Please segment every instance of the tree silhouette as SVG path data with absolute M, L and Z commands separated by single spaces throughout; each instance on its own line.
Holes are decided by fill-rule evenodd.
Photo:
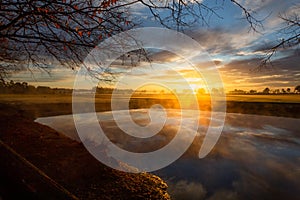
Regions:
M 197 94 L 202 95 L 206 93 L 205 89 L 204 88 L 200 88 L 197 90 Z
M 130 14 L 132 7 L 136 5 L 142 6 L 150 12 L 155 19 L 165 27 L 180 30 L 186 26 L 191 26 L 196 23 L 209 24 L 209 18 L 212 14 L 218 16 L 217 9 L 215 6 L 209 6 L 200 0 L 187 1 L 185 0 L 166 0 L 160 1 L 152 0 L 87 0 L 83 1 L 77 0 L 26 0 L 22 1 L 2 0 L 0 3 L 0 71 L 0 79 L 3 79 L 7 74 L 33 66 L 46 71 L 49 67 L 49 62 L 53 64 L 59 64 L 73 69 L 80 64 L 93 47 L 106 38 L 123 31 L 134 27 L 140 23 L 139 19 Z M 261 26 L 261 22 L 253 17 L 250 12 L 235 0 L 229 1 L 236 5 L 243 11 L 245 18 L 249 23 L 251 28 L 255 31 L 258 26 Z M 143 50 L 136 52 L 140 56 L 145 56 L 146 52 Z M 50 57 L 56 58 L 51 61 Z
M 1 63 L 0 71 L 1 79 L 6 72 L 20 70 L 31 65 L 35 66 L 42 70 L 48 68 L 50 55 L 61 64 L 68 67 L 73 68 L 81 62 L 90 49 L 95 47 L 102 39 L 111 35 L 132 27 L 134 25 L 128 18 L 128 13 L 126 10 L 126 6 L 131 4 L 115 0 L 103 1 L 90 0 L 86 1 L 74 1 L 70 0 L 52 1 L 41 1 L 37 0 L 27 1 L 19 1 L 3 0 L 0 4 L 0 49 L 1 47 L 0 58 Z
M 269 94 L 270 90 L 268 87 L 263 90 L 263 94 Z
M 294 90 L 294 92 L 300 93 L 300 85 L 297 85 Z
M 281 29 L 279 32 L 282 33 L 283 38 L 279 39 L 281 40 L 277 42 L 277 44 L 265 50 L 266 51 L 266 55 L 262 60 L 260 65 L 257 69 L 268 66 L 268 64 L 272 64 L 271 60 L 277 52 L 283 49 L 289 49 L 299 47 L 300 41 L 300 17 L 298 12 L 297 14 L 297 10 L 299 10 L 300 6 L 300 5 L 298 5 L 294 7 L 296 11 L 288 14 L 281 14 L 280 13 L 279 18 L 285 22 L 285 24 Z

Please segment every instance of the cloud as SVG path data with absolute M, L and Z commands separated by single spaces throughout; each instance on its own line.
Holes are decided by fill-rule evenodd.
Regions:
M 205 197 L 207 192 L 206 191 L 202 184 L 197 182 L 188 182 L 184 180 L 182 180 L 175 183 L 169 182 L 168 183 L 168 190 L 172 198 L 176 199 L 177 200 L 187 200 L 185 199 L 194 200 L 201 200 Z
M 204 29 L 201 27 L 196 30 L 190 31 L 188 34 L 198 41 L 212 56 L 228 56 L 243 56 L 254 57 L 261 56 L 262 52 L 275 45 L 280 37 L 283 37 L 279 31 L 282 26 L 283 21 L 279 18 L 279 14 L 288 13 L 297 13 L 300 8 L 298 1 L 284 1 L 280 5 L 274 0 L 260 0 L 256 1 L 244 0 L 239 0 L 238 2 L 245 6 L 249 11 L 253 11 L 253 17 L 254 17 L 262 22 L 263 28 L 259 29 L 260 33 L 249 31 L 249 24 L 245 22 L 241 22 L 237 23 L 237 20 L 232 19 L 234 14 L 226 14 L 223 19 L 218 19 L 221 21 L 223 20 L 227 22 L 214 27 L 213 23 L 209 29 Z M 236 12 L 241 12 L 241 10 L 237 10 Z M 227 21 L 230 17 L 231 20 Z
M 221 200 L 219 199 L 226 200 L 238 200 L 239 198 L 238 199 L 238 195 L 237 193 L 233 191 L 227 190 L 224 189 L 224 190 L 221 189 L 216 192 L 209 198 L 206 200 Z
M 278 40 L 282 35 L 278 32 L 282 25 L 283 21 L 278 17 L 279 13 L 286 14 L 299 13 L 300 6 L 298 0 L 283 1 L 279 3 L 274 0 L 238 0 L 237 2 L 246 7 L 253 15 L 259 19 L 266 19 L 263 21 L 264 27 L 260 33 L 249 32 L 249 24 L 240 19 L 242 11 L 231 3 L 224 3 L 223 10 L 215 10 L 221 13 L 224 19 L 212 20 L 209 27 L 205 28 L 196 26 L 184 32 L 200 43 L 200 44 L 210 55 L 214 63 L 218 68 L 227 87 L 244 87 L 242 88 L 257 87 L 262 88 L 267 86 L 278 87 L 289 87 L 299 83 L 299 51 L 297 55 L 296 49 L 281 49 L 274 59 L 275 70 L 268 72 L 251 73 L 250 70 L 256 68 L 260 63 L 260 59 L 270 47 L 274 46 Z M 150 51 L 149 58 L 154 62 L 169 65 L 170 69 L 162 67 L 158 69 L 154 67 L 150 70 L 146 69 L 149 64 L 143 61 L 137 66 L 139 70 L 134 71 L 130 62 L 123 63 L 120 59 L 116 60 L 110 68 L 114 75 L 124 74 L 133 70 L 131 83 L 137 82 L 136 79 L 143 79 L 164 80 L 175 85 L 174 77 L 176 77 L 175 70 L 182 72 L 183 76 L 193 77 L 193 70 L 179 56 L 167 51 L 157 50 L 155 51 Z M 33 79 L 31 73 L 27 73 L 14 74 L 13 77 L 21 81 L 34 82 L 35 85 L 40 84 L 47 84 L 54 86 L 68 84 L 64 87 L 72 87 L 72 80 L 75 74 L 71 71 L 64 71 L 55 67 L 50 76 L 46 73 L 37 72 Z M 148 9 L 139 2 L 130 8 L 134 17 L 141 19 L 142 26 L 159 26 L 157 22 L 153 22 Z M 196 49 L 189 49 L 187 54 L 193 58 L 202 50 Z M 211 65 L 211 63 L 198 61 L 197 63 L 200 69 Z M 217 4 L 206 1 L 209 6 Z M 178 46 L 175 40 L 174 48 Z M 177 81 L 180 85 L 183 82 Z M 165 1 L 158 1 L 160 3 Z
M 32 85 L 36 86 L 41 85 L 55 87 L 63 87 L 72 88 L 73 86 L 73 82 L 76 75 L 76 72 L 72 71 L 71 69 L 65 68 L 54 67 L 51 69 L 47 69 L 47 71 L 44 71 L 40 69 L 31 69 L 31 71 L 27 70 L 21 71 L 17 73 L 12 74 L 10 78 L 16 81 L 17 82 L 27 82 Z
M 284 1 L 279 4 L 274 0 L 270 1 L 268 0 L 269 2 L 270 3 L 266 4 L 260 8 L 258 12 L 265 13 L 265 18 L 262 22 L 264 26 L 264 30 L 262 30 L 262 33 L 265 34 L 279 30 L 282 26 L 284 21 L 278 16 L 283 15 L 292 15 L 296 13 L 299 13 L 300 5 L 299 7 L 299 2 L 295 0 Z M 255 2 L 257 1 L 253 1 L 251 2 Z
M 300 73 L 299 64 L 299 58 L 298 54 L 294 53 L 292 55 L 278 59 L 273 62 L 273 70 L 265 70 L 252 72 L 251 70 L 256 68 L 260 63 L 260 58 L 237 59 L 230 62 L 224 65 L 224 68 L 219 69 L 227 91 L 235 89 L 243 89 L 248 90 L 252 88 L 259 90 L 263 90 L 265 87 L 269 87 L 272 89 L 285 88 L 289 87 L 292 88 L 299 84 L 299 78 L 298 74 Z
M 202 45 L 205 50 L 213 56 L 222 54 L 223 55 L 234 55 L 241 51 L 241 49 L 248 48 L 252 46 L 254 41 L 255 41 L 259 38 L 259 34 L 255 33 L 249 33 L 248 29 L 246 28 L 239 29 L 229 30 L 225 28 L 215 28 L 217 29 L 205 30 L 200 30 L 194 31 L 190 33 L 191 37 L 198 41 Z
M 259 10 L 263 9 L 267 6 L 275 0 L 253 0 L 255 1 L 251 0 L 237 0 L 237 2 L 243 6 L 248 10 L 252 12 L 257 12 Z
M 180 57 L 175 54 L 168 51 L 161 50 L 163 51 L 154 52 L 149 56 L 151 60 L 155 61 L 156 62 L 171 62 L 176 60 L 181 59 Z

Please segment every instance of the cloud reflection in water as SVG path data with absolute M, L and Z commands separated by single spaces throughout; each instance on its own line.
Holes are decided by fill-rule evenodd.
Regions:
M 160 176 L 168 182 L 170 194 L 176 199 L 221 199 L 265 199 L 298 199 L 300 190 L 300 134 L 299 127 L 300 119 L 252 115 L 228 113 L 222 135 L 212 152 L 205 159 L 198 159 L 198 153 L 209 122 L 210 112 L 201 112 L 201 118 L 199 122 L 198 136 L 192 145 L 181 158 L 167 167 L 153 173 Z M 163 129 L 155 136 L 148 138 L 137 138 L 124 134 L 116 125 L 110 112 L 97 113 L 101 125 L 110 140 L 125 150 L 137 152 L 146 152 L 155 150 L 161 148 L 173 139 L 180 125 L 180 112 L 177 110 L 168 110 L 168 119 Z M 40 118 L 35 121 L 49 126 L 80 142 L 71 115 L 64 116 L 60 116 Z M 134 121 L 144 127 L 149 122 L 149 118 L 145 109 L 131 110 L 131 115 Z M 189 124 L 186 120 L 182 128 L 189 130 Z M 88 129 L 89 119 L 85 119 L 86 125 Z M 185 140 L 189 135 L 182 136 L 181 140 Z M 94 132 L 88 135 L 92 140 Z M 122 117 L 122 111 L 117 111 Z

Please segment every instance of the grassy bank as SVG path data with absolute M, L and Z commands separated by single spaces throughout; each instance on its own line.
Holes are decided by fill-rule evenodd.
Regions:
M 40 102 L 41 107 L 37 107 L 35 103 L 21 103 L 11 102 L 6 104 L 0 103 L 0 139 L 2 143 L 22 158 L 23 162 L 11 153 L 1 145 L 0 152 L 1 161 L 0 166 L 0 197 L 4 199 L 19 199 L 23 198 L 34 199 L 66 199 L 57 190 L 53 189 L 53 185 L 48 182 L 35 170 L 26 163 L 30 163 L 44 174 L 48 176 L 76 197 L 81 199 L 170 199 L 166 191 L 167 186 L 159 177 L 146 173 L 134 174 L 121 172 L 105 166 L 98 161 L 85 149 L 83 145 L 70 139 L 50 128 L 34 122 L 33 118 L 35 110 L 39 110 L 39 115 L 43 115 L 43 111 L 49 106 L 49 102 Z M 65 106 L 53 107 L 54 103 L 51 107 L 56 113 Z M 61 112 L 70 111 L 68 108 Z

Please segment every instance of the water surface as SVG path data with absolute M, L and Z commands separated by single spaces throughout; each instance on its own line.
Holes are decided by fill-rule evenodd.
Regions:
M 167 167 L 154 172 L 165 180 L 169 186 L 169 191 L 174 199 L 299 199 L 300 189 L 300 119 L 228 113 L 226 117 L 225 125 L 221 136 L 217 144 L 211 153 L 203 159 L 198 159 L 198 153 L 210 121 L 210 112 L 201 112 L 199 123 L 198 135 L 189 149 L 176 161 Z M 180 139 L 185 140 L 192 136 L 189 134 L 190 125 L 187 120 L 184 124 L 179 123 L 181 119 L 179 110 L 168 110 L 168 119 L 162 130 L 156 135 L 146 139 L 129 136 L 119 129 L 113 119 L 112 112 L 97 113 L 98 121 L 110 140 L 121 148 L 135 152 L 147 152 L 162 148 L 172 140 L 180 127 L 188 131 Z M 38 118 L 37 122 L 49 126 L 71 138 L 80 142 L 73 121 L 72 114 L 52 117 Z M 150 121 L 147 110 L 143 109 L 131 110 L 132 119 L 142 126 L 146 126 Z M 116 111 L 118 116 L 126 122 L 124 111 Z M 86 126 L 87 133 L 91 121 L 87 118 L 83 122 Z M 92 141 L 96 133 L 91 131 L 87 136 Z

